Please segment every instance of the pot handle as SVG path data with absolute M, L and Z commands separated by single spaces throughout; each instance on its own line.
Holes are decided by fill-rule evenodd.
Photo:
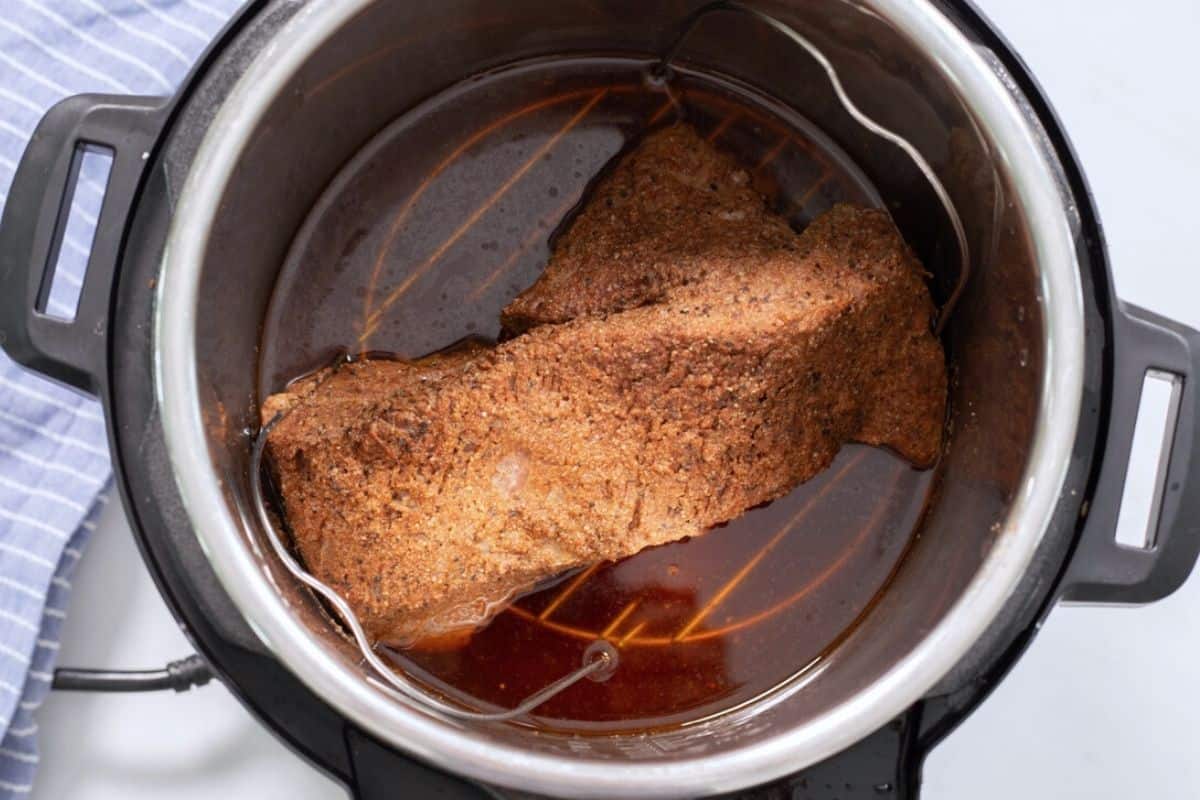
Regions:
M 1119 302 L 1114 324 L 1114 379 L 1110 417 L 1101 468 L 1076 550 L 1064 579 L 1063 599 L 1070 602 L 1137 604 L 1161 600 L 1181 586 L 1193 568 L 1200 550 L 1200 442 L 1200 332 L 1133 305 Z M 1130 547 L 1114 540 L 1144 381 L 1149 372 L 1165 373 L 1174 379 L 1174 408 L 1169 414 L 1159 469 L 1155 512 L 1149 522 L 1149 547 Z
M 105 332 L 114 277 L 129 215 L 150 151 L 161 130 L 166 113 L 166 98 L 90 94 L 68 97 L 51 108 L 38 125 L 16 171 L 0 223 L 0 344 L 15 361 L 44 375 L 91 394 L 98 394 L 105 375 Z M 87 147 L 108 151 L 113 159 L 74 319 L 68 321 L 44 312 L 72 201 L 82 155 Z

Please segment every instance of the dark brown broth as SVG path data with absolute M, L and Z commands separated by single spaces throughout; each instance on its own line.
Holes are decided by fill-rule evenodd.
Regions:
M 259 386 L 264 396 L 341 352 L 419 358 L 469 338 L 486 342 L 499 337 L 498 311 L 543 270 L 553 238 L 599 171 L 651 125 L 668 122 L 675 113 L 662 92 L 641 80 L 645 62 L 613 58 L 576 59 L 523 64 L 453 87 L 394 123 L 337 177 L 299 233 L 277 282 L 264 330 Z M 919 521 L 934 477 L 881 450 L 854 445 L 844 448 L 831 468 L 784 497 L 701 537 L 645 551 L 620 563 L 600 565 L 523 598 L 476 633 L 391 654 L 397 663 L 435 689 L 467 705 L 511 706 L 579 665 L 586 646 L 601 636 L 620 646 L 620 667 L 608 681 L 579 683 L 537 710 L 539 726 L 558 730 L 607 732 L 677 725 L 735 707 L 773 688 L 819 659 L 853 627 L 896 568 Z M 756 184 L 798 229 L 838 200 L 879 206 L 873 188 L 846 158 L 808 123 L 739 85 L 683 71 L 678 80 L 689 121 L 748 165 Z
M 769 690 L 818 660 L 855 622 L 898 565 L 921 514 L 933 473 L 916 470 L 885 450 L 852 444 L 844 448 L 831 468 L 785 496 L 700 537 L 647 550 L 614 564 L 605 564 L 526 597 L 456 647 L 413 648 L 392 657 L 442 693 L 472 706 L 475 699 L 508 708 L 579 665 L 585 648 L 598 637 L 619 645 L 619 667 L 606 683 L 581 682 L 542 706 L 537 713 L 542 725 L 562 730 L 603 731 L 655 728 L 687 722 L 737 706 Z

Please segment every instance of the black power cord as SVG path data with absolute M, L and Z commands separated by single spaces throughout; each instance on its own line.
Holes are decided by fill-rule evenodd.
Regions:
M 52 683 L 52 689 L 67 691 L 119 692 L 140 692 L 172 689 L 177 693 L 207 684 L 214 677 L 211 668 L 199 655 L 192 655 L 183 659 L 168 663 L 164 669 L 131 671 L 60 668 L 55 670 Z

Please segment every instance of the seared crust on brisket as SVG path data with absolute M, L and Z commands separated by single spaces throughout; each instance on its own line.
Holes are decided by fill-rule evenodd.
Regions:
M 555 243 L 551 261 L 535 284 L 515 298 L 501 313 L 504 329 L 515 333 L 539 324 L 563 322 L 586 314 L 611 313 L 662 300 L 673 287 L 705 278 L 711 272 L 723 272 L 728 262 L 794 250 L 800 242 L 785 220 L 771 212 L 750 184 L 749 175 L 737 162 L 716 150 L 687 125 L 678 124 L 649 135 L 592 188 L 587 201 L 566 232 Z
M 309 377 L 263 403 L 263 421 L 286 412 L 269 437 L 268 452 L 299 552 L 312 572 L 346 596 L 373 638 L 398 643 L 484 620 L 514 593 L 566 570 L 697 534 L 779 496 L 826 467 L 847 440 L 891 447 L 920 466 L 934 462 L 940 447 L 946 391 L 943 354 L 929 327 L 933 309 L 919 266 L 884 212 L 838 206 L 798 236 L 767 210 L 733 164 L 681 125 L 650 136 L 606 178 L 559 244 L 543 277 L 505 311 L 506 324 L 527 332 L 493 348 L 477 347 L 419 362 L 361 361 Z

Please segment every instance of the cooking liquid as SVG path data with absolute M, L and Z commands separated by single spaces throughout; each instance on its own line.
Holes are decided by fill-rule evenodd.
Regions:
M 499 336 L 498 311 L 543 270 L 554 238 L 599 172 L 649 127 L 677 119 L 680 113 L 719 147 L 737 155 L 774 207 L 799 229 L 837 201 L 879 206 L 879 196 L 843 153 L 803 119 L 734 82 L 681 70 L 671 83 L 671 98 L 646 76 L 647 62 L 621 58 L 577 58 L 530 62 L 467 81 L 429 100 L 386 129 L 333 181 L 299 233 L 278 280 L 264 328 L 259 387 L 263 397 L 343 351 L 416 359 L 465 339 L 493 341 Z M 830 468 L 784 497 L 699 537 L 644 551 L 617 563 L 595 565 L 519 599 L 479 631 L 384 652 L 402 669 L 434 691 L 471 708 L 508 708 L 580 665 L 584 649 L 601 637 L 619 648 L 619 669 L 605 682 L 582 681 L 538 708 L 534 720 L 540 728 L 577 732 L 632 731 L 684 724 L 743 705 L 816 664 L 849 633 L 892 575 L 920 521 L 935 472 L 919 471 L 885 450 L 848 444 Z

